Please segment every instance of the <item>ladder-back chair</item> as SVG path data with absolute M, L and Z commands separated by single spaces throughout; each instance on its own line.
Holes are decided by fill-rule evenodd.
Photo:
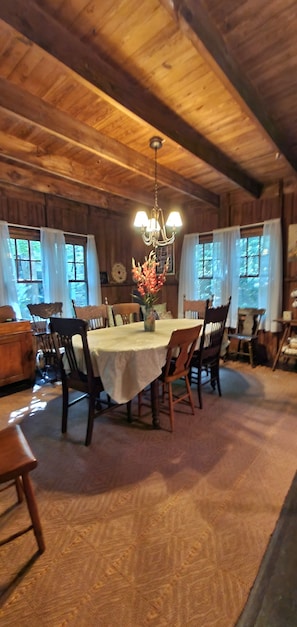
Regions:
M 184 295 L 183 304 L 183 317 L 193 319 L 203 319 L 205 311 L 206 305 L 208 302 L 208 306 L 212 306 L 213 301 L 212 297 L 206 300 L 187 300 Z
M 221 349 L 227 317 L 231 300 L 231 296 L 226 305 L 215 307 L 206 307 L 199 349 L 195 351 L 191 361 L 190 378 L 190 382 L 193 368 L 197 370 L 197 386 L 199 405 L 202 410 L 203 406 L 202 397 L 202 384 L 209 382 L 214 390 L 217 385 L 219 396 L 221 396 L 220 375 L 220 359 Z M 202 382 L 202 375 L 205 376 Z
M 233 354 L 238 358 L 240 356 L 248 357 L 252 367 L 255 367 L 256 363 L 255 355 L 256 351 L 256 346 L 258 342 L 258 333 L 261 321 L 265 313 L 265 309 L 251 308 L 238 308 L 238 322 L 237 331 L 228 335 L 229 339 L 232 344 L 236 343 L 236 348 L 229 352 Z
M 56 353 L 53 340 L 49 328 L 49 323 L 52 316 L 62 317 L 62 302 L 44 303 L 28 304 L 27 306 L 32 318 L 32 330 L 35 337 L 37 354 L 41 352 L 41 358 L 43 362 L 40 368 L 41 375 L 52 382 L 56 380 L 58 372 L 58 366 L 59 360 Z M 53 368 L 55 372 L 55 378 L 50 378 L 48 372 Z
M 67 433 L 68 413 L 68 408 L 84 398 L 88 397 L 88 412 L 87 429 L 85 441 L 86 447 L 91 443 L 96 405 L 97 400 L 100 407 L 100 394 L 104 389 L 100 376 L 94 376 L 87 336 L 88 330 L 88 322 L 77 318 L 59 318 L 51 317 L 50 322 L 50 326 L 56 351 L 59 355 L 61 376 L 62 380 L 62 393 L 63 397 L 62 412 L 62 433 Z M 73 342 L 73 336 L 80 336 L 82 352 L 82 362 L 77 356 Z M 69 388 L 83 393 L 79 397 L 69 401 Z M 63 354 L 59 352 L 59 346 L 63 346 L 64 350 Z
M 76 306 L 74 301 L 72 300 L 75 317 L 88 321 L 88 331 L 108 327 L 108 315 L 107 306 L 103 304 L 99 305 Z
M 118 317 L 119 315 L 123 325 L 128 324 L 132 322 L 138 322 L 140 319 L 140 303 L 120 303 L 112 305 L 112 311 L 114 320 L 114 324 L 117 326 L 118 322 L 119 322 Z

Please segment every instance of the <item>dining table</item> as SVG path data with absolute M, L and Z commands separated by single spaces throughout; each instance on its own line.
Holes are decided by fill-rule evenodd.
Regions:
M 151 390 L 152 423 L 154 428 L 159 428 L 158 378 L 166 361 L 167 348 L 171 335 L 174 330 L 187 328 L 200 325 L 202 330 L 203 320 L 197 319 L 174 318 L 168 319 L 156 320 L 155 332 L 145 332 L 143 321 L 129 324 L 88 331 L 88 342 L 94 374 L 101 377 L 102 383 L 105 391 L 116 404 L 128 403 L 150 384 Z M 79 337 L 73 339 L 79 365 L 82 367 L 83 355 Z

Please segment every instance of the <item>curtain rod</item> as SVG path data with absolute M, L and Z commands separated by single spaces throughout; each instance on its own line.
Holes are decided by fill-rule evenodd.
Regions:
M 261 222 L 244 225 L 233 225 L 235 226 L 239 226 L 240 229 L 248 228 L 253 227 L 263 226 L 264 225 L 264 221 Z M 212 235 L 215 230 L 222 230 L 225 228 L 234 228 L 232 227 L 223 227 L 220 229 L 213 229 L 212 231 L 202 232 L 196 233 L 199 235 Z
M 49 228 L 47 227 L 35 227 L 26 225 L 22 225 L 10 223 L 8 223 L 8 226 L 26 229 L 35 230 L 41 230 L 41 228 Z M 65 231 L 61 231 L 65 234 L 68 235 L 76 236 L 87 237 L 87 235 L 86 234 L 74 233 Z M 62 230 L 60 229 L 53 229 L 56 230 Z

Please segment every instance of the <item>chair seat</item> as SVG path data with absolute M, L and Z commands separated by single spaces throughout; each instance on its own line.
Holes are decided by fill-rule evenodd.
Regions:
M 29 475 L 30 471 L 36 468 L 38 462 L 33 453 L 19 425 L 12 425 L 0 431 L 0 484 L 6 484 L 2 489 L 2 491 L 11 486 L 15 486 L 19 504 L 23 502 L 24 495 L 26 500 L 28 510 L 31 520 L 31 524 L 27 527 L 16 532 L 8 538 L 1 540 L 0 545 L 1 546 L 32 530 L 34 531 L 35 536 L 40 554 L 45 550 L 45 545 L 35 497 Z
M 30 448 L 27 441 L 20 428 L 16 425 L 10 426 L 0 431 L 0 448 L 1 452 L 0 461 L 0 482 L 3 483 L 12 480 L 17 476 L 34 469 L 37 465 L 37 461 Z

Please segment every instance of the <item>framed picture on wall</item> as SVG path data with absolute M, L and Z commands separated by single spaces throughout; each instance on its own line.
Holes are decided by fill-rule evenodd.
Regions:
M 107 272 L 100 272 L 100 281 L 101 285 L 105 285 L 108 284 L 108 276 Z
M 291 224 L 290 226 L 289 224 L 288 239 L 288 261 L 297 261 L 297 224 Z
M 175 274 L 175 269 L 174 248 L 174 244 L 168 244 L 170 245 L 156 248 L 156 259 L 158 263 L 159 261 L 159 266 L 157 266 L 157 274 L 162 274 L 167 258 L 169 263 L 168 270 L 168 274 Z

